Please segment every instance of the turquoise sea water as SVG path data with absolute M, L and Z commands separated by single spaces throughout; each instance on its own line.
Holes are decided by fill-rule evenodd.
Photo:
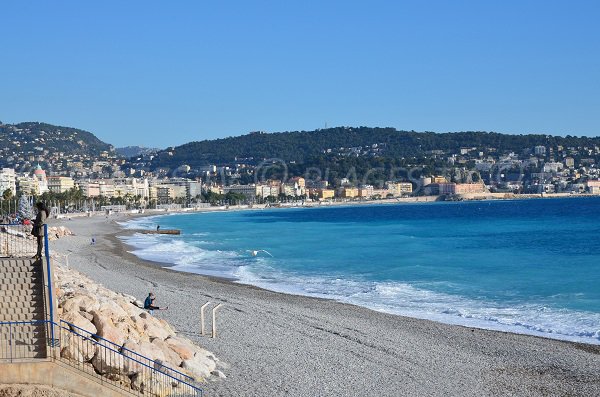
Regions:
M 597 252 L 600 233 L 600 198 L 559 199 L 382 205 L 183 214 L 138 219 L 126 224 L 130 228 L 180 228 L 183 232 L 181 236 L 155 235 L 133 235 L 124 239 L 141 258 L 174 264 L 176 270 L 228 277 L 238 281 L 277 291 L 330 298 L 382 311 L 456 324 L 600 344 L 600 257 Z M 266 250 L 272 257 L 263 251 L 253 257 L 251 250 Z

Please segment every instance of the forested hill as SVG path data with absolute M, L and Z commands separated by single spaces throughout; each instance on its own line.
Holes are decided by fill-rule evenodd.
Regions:
M 519 153 L 538 145 L 555 147 L 559 145 L 566 147 L 600 146 L 600 137 L 593 138 L 568 136 L 564 137 L 543 135 L 514 135 L 489 132 L 466 132 L 444 133 L 400 131 L 393 128 L 347 127 L 339 127 L 312 131 L 304 131 L 273 133 L 251 133 L 246 135 L 221 139 L 193 142 L 162 151 L 153 161 L 153 167 L 174 167 L 184 164 L 192 166 L 231 163 L 242 160 L 259 161 L 271 158 L 300 162 L 329 153 L 352 153 L 352 148 L 362 147 L 362 154 L 368 148 L 369 155 L 374 157 L 393 158 L 416 156 L 434 150 L 441 150 L 447 153 L 455 153 L 461 148 L 476 148 L 486 150 L 492 148 L 497 152 L 513 151 Z
M 113 150 L 112 146 L 100 140 L 93 134 L 87 131 L 69 127 L 57 126 L 49 124 L 36 122 L 24 122 L 16 124 L 0 124 L 0 147 L 3 151 L 5 156 L 12 155 L 20 156 L 30 154 L 63 152 L 67 155 L 83 155 L 93 157 L 98 156 L 101 152 L 105 151 L 109 152 Z

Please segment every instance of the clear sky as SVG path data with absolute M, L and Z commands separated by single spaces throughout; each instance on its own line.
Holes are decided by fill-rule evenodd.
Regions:
M 102 1 L 91 2 L 73 1 L 49 1 L 3 2 L 0 6 L 0 118 L 3 122 L 40 121 L 86 129 L 115 146 L 134 145 L 162 147 L 198 140 L 243 134 L 255 130 L 275 131 L 310 130 L 327 126 L 386 126 L 419 131 L 483 130 L 512 133 L 538 133 L 600 136 L 600 1 L 349 1 Z

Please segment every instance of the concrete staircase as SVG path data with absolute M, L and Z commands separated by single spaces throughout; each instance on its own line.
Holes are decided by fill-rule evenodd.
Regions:
M 46 306 L 44 283 L 43 260 L 16 258 L 3 259 L 0 262 L 0 322 L 27 322 L 39 320 L 45 320 Z M 40 322 L 39 324 L 0 324 L 0 360 L 46 358 L 48 353 L 46 332 L 47 328 L 46 324 Z

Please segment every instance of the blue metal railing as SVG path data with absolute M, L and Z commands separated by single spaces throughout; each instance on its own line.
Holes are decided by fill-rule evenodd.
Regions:
M 103 382 L 107 378 L 101 375 L 113 375 L 117 367 L 119 372 L 129 373 L 132 382 L 130 387 L 124 387 L 120 382 L 113 382 L 118 387 L 131 393 L 137 393 L 186 397 L 190 396 L 201 397 L 203 393 L 202 389 L 192 383 L 196 381 L 191 377 L 167 366 L 162 363 L 132 351 L 99 336 L 84 330 L 70 323 L 61 320 L 59 325 L 61 349 L 69 348 L 83 353 L 80 360 L 77 354 L 69 354 L 69 358 L 64 358 L 61 353 L 61 360 L 74 367 L 83 367 L 85 363 L 84 355 L 89 354 L 91 344 L 95 351 L 92 361 L 96 360 L 92 376 L 101 377 Z
M 45 335 L 46 331 L 44 326 L 48 323 L 46 320 L 32 320 L 30 321 L 6 321 L 0 322 L 0 361 L 7 361 L 12 362 L 16 360 L 42 358 L 46 358 L 46 339 Z M 38 332 L 42 334 L 41 338 L 36 338 Z M 38 328 L 37 332 L 32 329 L 30 328 Z M 37 340 L 41 339 L 42 343 Z
M 60 349 L 60 353 L 56 355 L 56 359 L 73 367 L 80 369 L 103 382 L 109 382 L 127 392 L 140 395 L 166 395 L 178 397 L 201 397 L 203 393 L 202 389 L 194 385 L 194 378 L 150 358 L 128 349 L 62 320 L 58 324 L 54 317 L 54 301 L 50 255 L 48 240 L 48 226 L 44 224 L 44 253 L 46 268 L 44 286 L 47 306 L 45 320 L 17 321 L 0 322 L 0 362 L 46 357 L 46 346 Z M 31 235 L 32 225 L 0 225 L 0 257 L 27 258 L 37 253 L 37 238 Z M 114 368 L 126 368 L 130 384 L 122 383 L 123 379 L 115 380 Z M 101 369 L 90 371 L 90 360 L 98 358 Z M 69 354 L 65 349 L 73 349 L 80 353 L 85 349 L 85 357 L 81 354 Z M 58 339 L 54 328 L 58 328 Z
M 37 249 L 36 238 L 31 235 L 32 225 L 12 224 L 0 224 L 0 257 L 21 257 L 23 258 L 30 257 L 36 254 Z
M 44 223 L 44 250 L 46 262 L 47 287 L 47 291 L 49 310 L 49 325 L 51 337 L 50 340 L 50 346 L 54 346 L 55 342 L 54 327 L 55 322 L 54 317 L 54 310 L 53 295 L 54 297 L 52 282 L 52 273 L 51 268 L 49 248 L 48 239 L 48 225 Z
M 102 345 L 108 344 L 112 350 L 117 350 L 122 354 L 129 357 L 130 356 L 135 357 L 136 360 L 142 360 L 148 365 L 155 365 L 156 361 L 124 347 L 111 341 L 101 337 L 75 325 L 60 319 L 61 328 L 65 323 L 74 332 L 86 339 L 92 338 Z M 167 375 L 181 378 L 181 380 L 193 382 L 194 378 L 174 369 L 162 365 L 156 370 L 163 372 Z

